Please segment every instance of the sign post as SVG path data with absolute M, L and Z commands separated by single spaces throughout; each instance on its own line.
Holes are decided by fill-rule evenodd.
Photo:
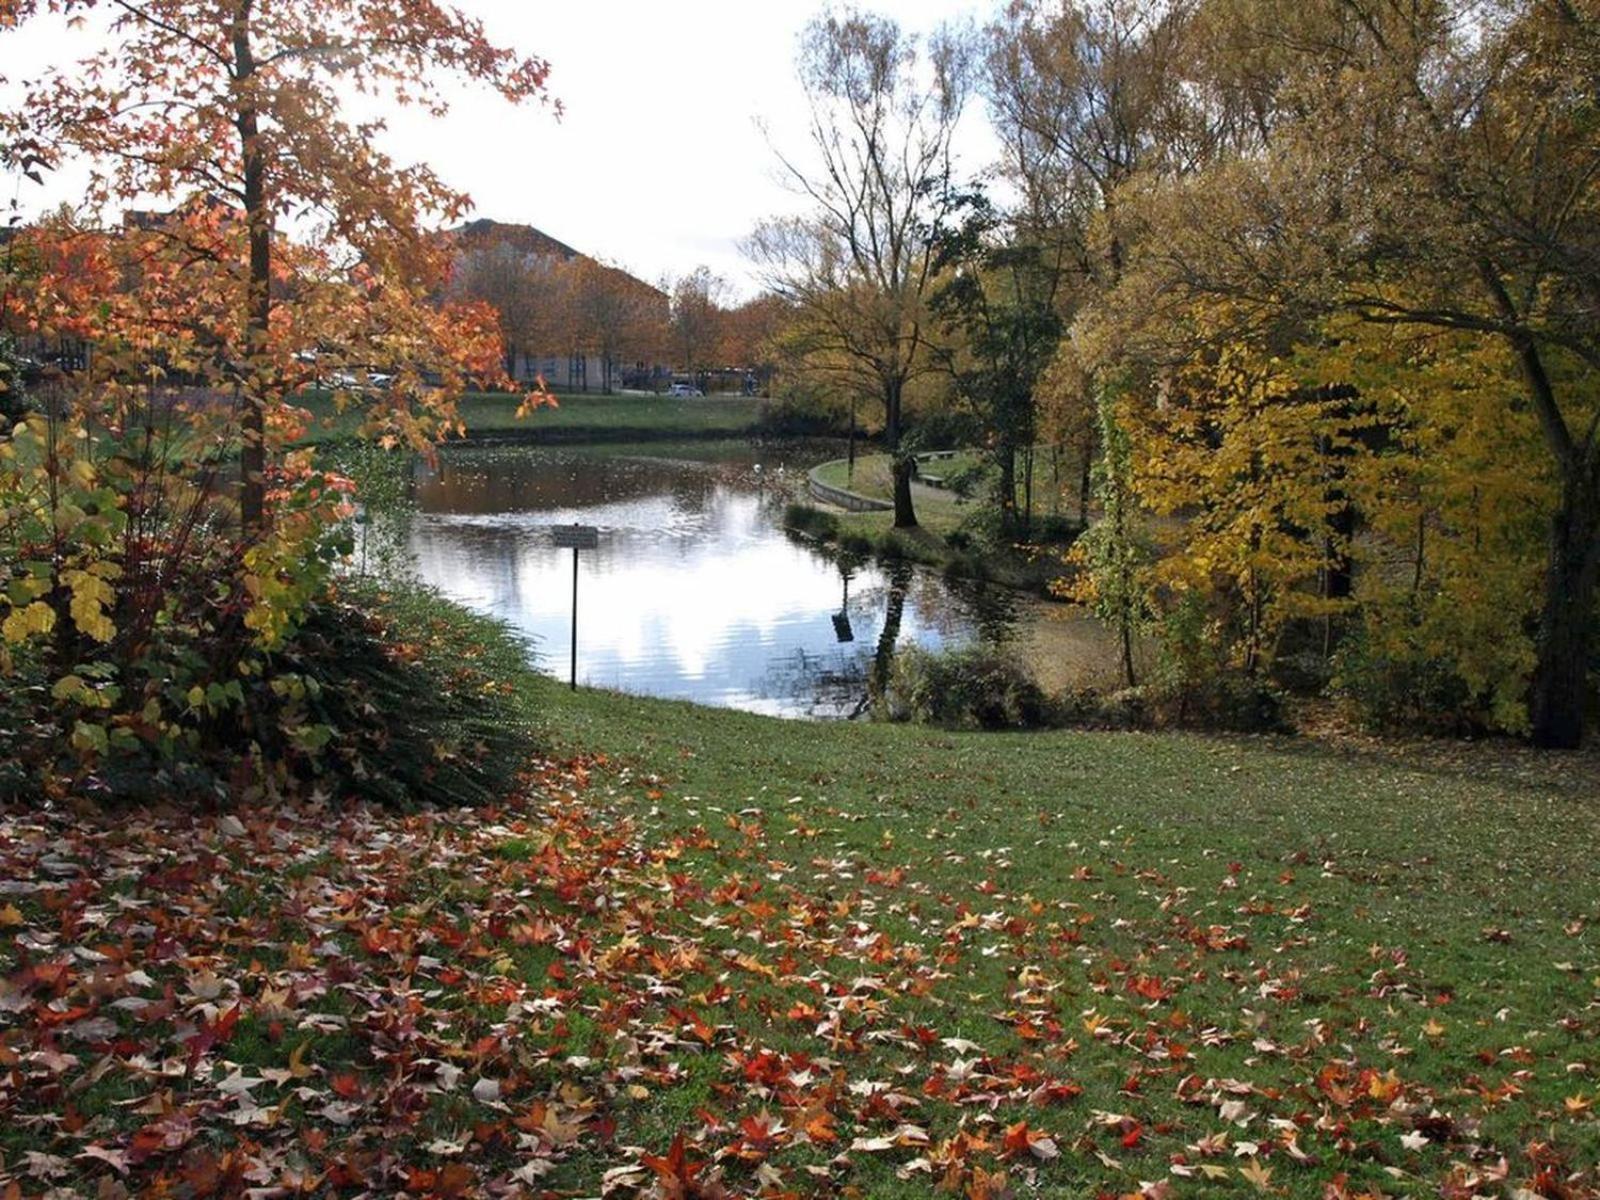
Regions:
M 573 555 L 573 602 L 571 628 L 571 651 L 569 687 L 576 690 L 579 550 L 596 550 L 598 545 L 598 527 L 573 524 L 552 527 L 553 542 L 557 548 L 571 548 Z

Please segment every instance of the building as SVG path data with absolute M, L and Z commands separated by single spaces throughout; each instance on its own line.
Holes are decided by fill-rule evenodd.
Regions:
M 541 378 L 552 390 L 568 392 L 611 391 L 621 388 L 656 389 L 671 380 L 664 345 L 671 300 L 666 293 L 619 268 L 602 263 L 532 226 L 480 219 L 450 231 L 454 252 L 451 291 L 458 296 L 487 302 L 499 312 L 506 346 L 506 372 L 514 381 L 528 385 Z

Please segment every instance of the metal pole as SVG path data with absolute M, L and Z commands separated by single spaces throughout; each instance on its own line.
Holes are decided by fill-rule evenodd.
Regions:
M 570 689 L 576 691 L 578 595 L 579 559 L 579 550 L 574 546 L 573 551 L 573 599 L 571 633 L 571 650 Z

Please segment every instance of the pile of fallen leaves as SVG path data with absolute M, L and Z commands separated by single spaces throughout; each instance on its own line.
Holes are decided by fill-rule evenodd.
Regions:
M 1435 1064 L 1426 1083 L 1369 1014 L 1393 1014 L 1425 1051 L 1447 1045 L 1448 1000 L 1412 974 L 1404 954 L 1373 946 L 1357 974 L 1307 968 L 1321 913 L 1294 900 L 1288 871 L 1278 900 L 1240 886 L 1241 864 L 1220 862 L 1206 894 L 1121 863 L 1111 845 L 1066 866 L 1051 901 L 996 885 L 1004 860 L 971 861 L 961 896 L 920 881 L 887 835 L 877 855 L 828 849 L 800 806 L 782 823 L 757 810 L 705 810 L 706 825 L 658 822 L 664 785 L 599 759 L 542 766 L 514 804 L 414 814 L 313 804 L 233 814 L 0 812 L 0 1196 L 485 1195 L 660 1197 L 950 1195 L 982 1200 L 1029 1194 L 1171 1197 L 1212 1194 L 1499 1196 L 1567 1200 L 1596 1195 L 1595 1163 L 1575 1156 L 1570 1129 L 1595 1118 L 1581 1089 L 1556 1110 L 1529 1103 L 1526 1061 L 1515 1051 Z M 1105 916 L 1111 879 L 1126 880 L 1145 906 Z M 1578 1045 L 1600 1032 L 1592 1013 L 1570 1032 Z M 1238 998 L 1226 1013 L 1197 1003 L 1215 993 Z M 1000 991 L 976 988 L 999 965 Z

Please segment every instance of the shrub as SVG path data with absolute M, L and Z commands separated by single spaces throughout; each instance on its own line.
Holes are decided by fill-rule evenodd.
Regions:
M 427 590 L 411 586 L 390 590 L 360 586 L 331 592 L 311 607 L 298 633 L 274 663 L 282 678 L 296 680 L 295 690 L 277 713 L 275 750 L 301 779 L 318 781 L 339 791 L 392 805 L 479 805 L 507 795 L 532 751 L 529 699 L 519 681 L 527 677 L 527 646 L 499 623 L 464 611 Z M 297 726 L 327 730 L 327 741 L 313 753 L 299 752 L 286 732 Z
M 904 448 L 914 452 L 957 449 L 980 442 L 984 433 L 981 422 L 970 413 L 954 409 L 942 409 L 921 414 L 906 435 Z
M 955 469 L 944 477 L 944 486 L 953 493 L 964 498 L 972 496 L 978 492 L 992 473 L 989 463 L 985 460 L 980 460 Z
M 1375 730 L 1418 729 L 1456 733 L 1482 732 L 1496 723 L 1489 712 L 1476 701 L 1469 687 L 1444 659 L 1403 644 L 1381 645 L 1362 628 L 1354 629 L 1335 655 L 1331 688 L 1334 694 L 1348 702 L 1358 719 Z
M 1236 672 L 1225 672 L 1205 679 L 1148 690 L 1156 723 L 1163 726 L 1250 733 L 1290 732 L 1283 695 L 1266 680 Z
M 764 406 L 752 426 L 752 433 L 757 436 L 772 437 L 848 437 L 851 430 L 848 414 L 818 394 L 794 392 Z
M 1034 524 L 1033 541 L 1053 546 L 1064 547 L 1070 546 L 1084 531 L 1085 526 L 1074 518 L 1061 514 L 1046 514 L 1035 518 Z
M 1048 723 L 1050 712 L 1046 698 L 1015 654 L 990 646 L 979 645 L 935 654 L 913 646 L 899 653 L 878 702 L 878 712 L 889 720 L 909 721 L 952 728 L 1004 729 L 1040 727 Z

